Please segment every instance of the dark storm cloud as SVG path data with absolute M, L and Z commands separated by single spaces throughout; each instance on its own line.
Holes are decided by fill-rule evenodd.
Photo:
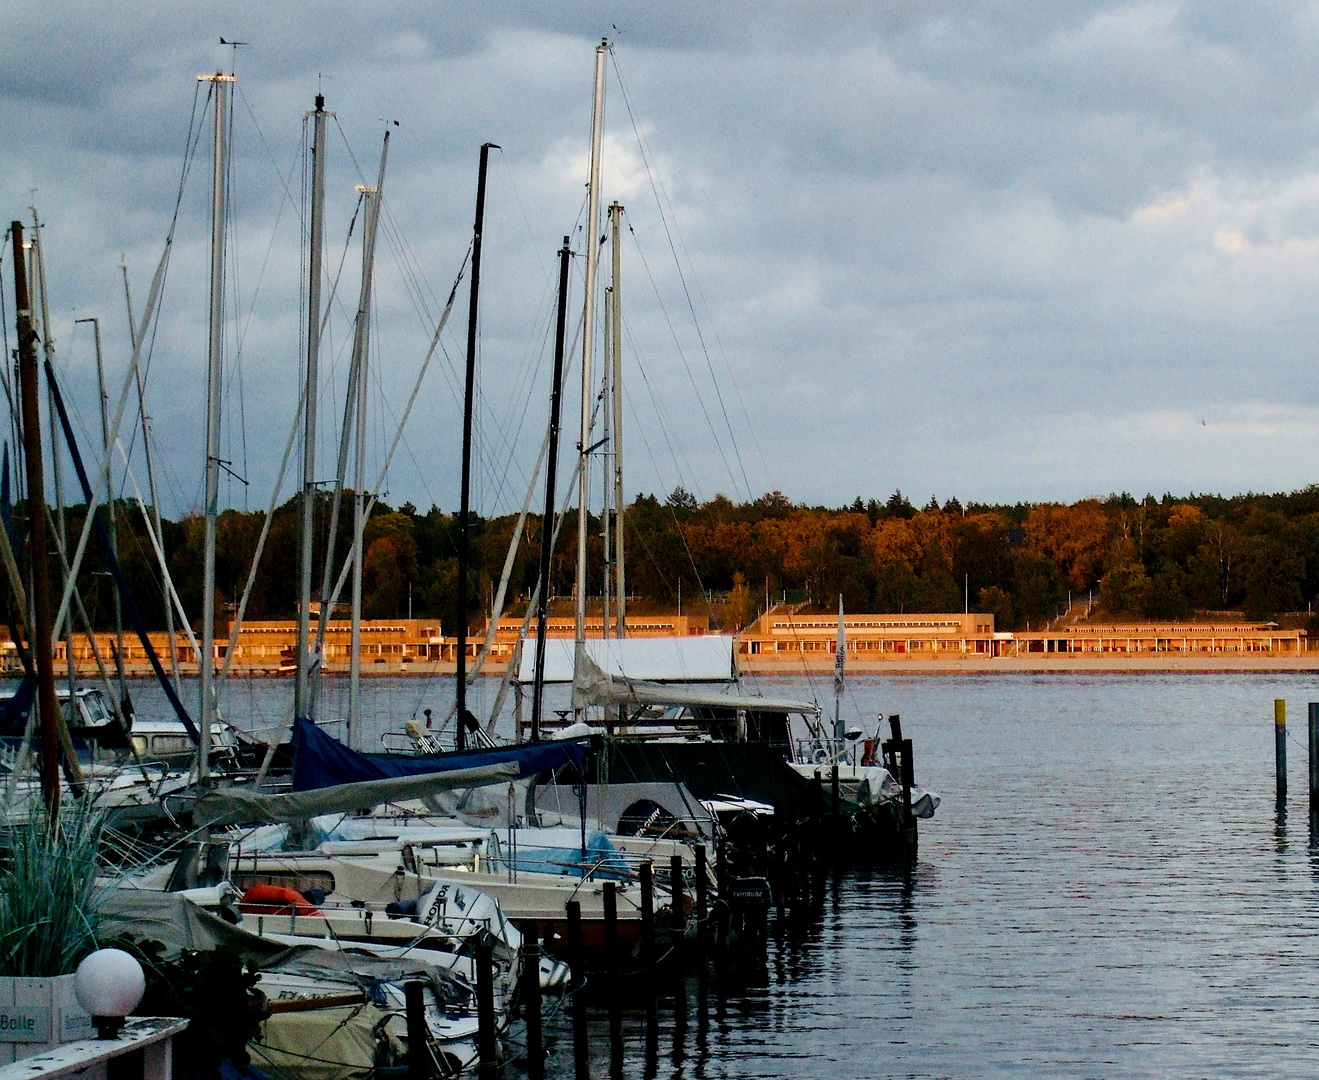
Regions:
M 401 265 L 403 248 L 442 299 L 467 245 L 478 143 L 489 138 L 505 147 L 492 172 L 483 335 L 483 507 L 515 504 L 541 435 L 553 249 L 582 212 L 593 44 L 609 33 L 655 176 L 648 176 L 611 64 L 605 194 L 626 203 L 631 227 L 624 263 L 631 364 L 629 490 L 785 491 L 797 499 L 834 502 L 893 490 L 974 498 L 1072 497 L 1112 489 L 1273 488 L 1304 484 L 1319 434 L 1313 296 L 1319 284 L 1319 115 L 1311 73 L 1319 57 L 1319 13 L 1313 4 L 1072 3 L 720 4 L 548 4 L 10 5 L 0 17 L 0 135 L 8 149 L 1 188 L 12 216 L 25 215 L 32 187 L 45 219 L 58 350 L 90 411 L 86 342 L 72 333 L 72 318 L 96 312 L 117 329 L 112 364 L 125 360 L 119 256 L 124 254 L 142 297 L 173 208 L 196 73 L 231 63 L 219 35 L 252 42 L 237 55 L 233 348 L 243 347 L 227 407 L 229 443 L 258 484 L 230 496 L 264 502 L 295 399 L 298 363 L 300 122 L 319 83 L 346 134 L 331 147 L 330 259 L 339 260 L 359 181 L 373 172 L 383 118 L 398 119 L 386 188 L 393 224 L 380 253 L 377 350 L 385 399 L 374 422 L 382 444 L 426 343 L 425 321 Z M 194 505 L 207 250 L 204 153 L 193 168 L 153 357 L 153 399 L 175 510 Z M 459 313 L 393 473 L 390 497 L 453 506 Z M 357 273 L 350 250 L 326 364 L 341 379 Z M 702 329 L 698 338 L 669 248 L 671 234 Z M 667 234 L 651 186 L 663 188 Z

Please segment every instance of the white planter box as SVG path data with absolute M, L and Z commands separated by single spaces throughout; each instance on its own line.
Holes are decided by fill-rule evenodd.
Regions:
M 77 1002 L 74 990 L 75 975 L 69 974 L 52 978 L 0 977 L 0 1066 L 31 1057 L 64 1043 L 94 1037 L 91 1017 Z

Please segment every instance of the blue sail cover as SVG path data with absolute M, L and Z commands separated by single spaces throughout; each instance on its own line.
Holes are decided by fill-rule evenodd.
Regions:
M 292 741 L 294 757 L 292 788 L 294 792 L 309 791 L 341 784 L 410 776 L 516 762 L 519 766 L 519 776 L 527 777 L 573 762 L 582 770 L 591 752 L 589 739 L 553 741 L 458 753 L 418 756 L 359 753 L 323 732 L 307 719 L 299 717 L 294 722 Z

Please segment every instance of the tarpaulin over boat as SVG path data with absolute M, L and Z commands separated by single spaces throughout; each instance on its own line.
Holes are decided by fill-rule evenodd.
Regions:
M 571 763 L 583 768 L 591 752 L 589 739 L 551 741 L 464 752 L 414 756 L 359 753 L 334 739 L 303 718 L 294 721 L 292 740 L 294 756 L 292 787 L 294 792 L 311 791 L 332 786 L 510 765 L 516 765 L 514 776 L 528 777 Z
M 99 940 L 105 942 L 119 935 L 162 942 L 166 948 L 166 956 L 175 956 L 183 950 L 209 951 L 221 947 L 233 949 L 246 959 L 262 959 L 289 951 L 287 946 L 248 932 L 190 901 L 183 893 L 118 887 L 107 889 L 101 902 L 98 932 Z
M 600 669 L 616 677 L 661 682 L 729 682 L 736 678 L 734 637 L 721 635 L 705 635 L 690 637 L 603 639 L 588 639 L 583 644 L 584 655 Z M 571 682 L 574 678 L 576 642 L 566 639 L 548 639 L 546 643 L 545 682 Z M 518 675 L 519 682 L 530 683 L 535 677 L 535 648 L 529 643 L 523 650 Z
M 375 1074 L 377 1047 L 376 1032 L 387 1015 L 369 1001 L 358 1005 L 279 1013 L 263 1020 L 259 1035 L 248 1044 L 248 1050 L 255 1065 L 273 1077 L 296 1077 L 300 1080 L 365 1080 Z
M 676 706 L 769 712 L 818 714 L 820 710 L 816 704 L 793 700 L 743 696 L 691 689 L 616 675 L 602 669 L 588 655 L 584 655 L 574 681 L 572 702 L 575 710 L 591 706 L 646 705 L 663 707 Z
M 286 794 L 271 795 L 240 788 L 220 788 L 197 797 L 199 817 L 211 826 L 273 821 L 280 822 L 302 821 L 324 814 L 334 814 L 370 808 L 388 803 L 429 796 L 445 790 L 479 787 L 515 779 L 520 775 L 518 762 L 505 763 L 334 785 Z

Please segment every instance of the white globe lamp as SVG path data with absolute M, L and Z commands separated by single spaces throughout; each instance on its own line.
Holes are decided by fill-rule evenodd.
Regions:
M 79 1003 L 91 1015 L 100 1039 L 116 1039 L 127 1015 L 140 1003 L 145 991 L 145 976 L 137 959 L 123 950 L 108 948 L 92 952 L 80 964 L 75 975 L 75 995 Z

